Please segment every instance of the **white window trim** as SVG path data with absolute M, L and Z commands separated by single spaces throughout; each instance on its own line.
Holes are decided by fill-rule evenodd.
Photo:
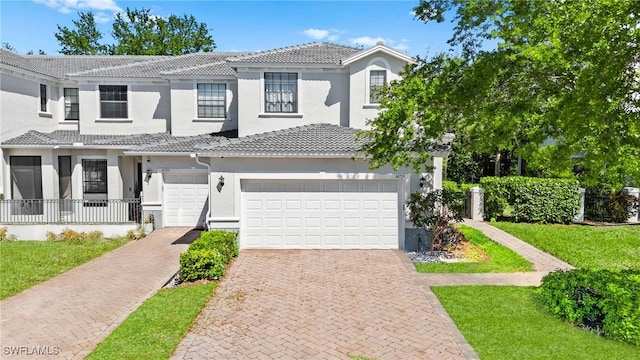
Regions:
M 231 121 L 231 106 L 230 106 L 233 94 L 232 95 L 230 83 L 228 80 L 205 80 L 203 81 L 197 81 L 193 83 L 194 114 L 192 122 L 216 122 Z M 202 118 L 198 117 L 198 94 L 197 85 L 200 84 L 225 84 L 225 112 L 226 116 L 222 118 Z
M 74 158 L 72 155 L 72 199 L 84 199 L 84 192 L 83 165 L 82 167 L 83 160 L 105 160 L 107 163 L 107 199 L 110 199 L 109 194 L 110 189 L 109 186 L 109 166 L 108 157 L 105 155 L 79 155 Z
M 80 119 L 80 91 L 79 87 L 75 86 L 62 86 L 58 88 L 61 100 L 60 103 L 62 104 L 60 114 L 60 123 L 78 123 Z M 78 94 L 78 119 L 66 119 L 66 99 L 64 89 L 66 88 L 72 88 L 77 90 Z
M 132 111 L 133 108 L 132 103 L 132 92 L 130 84 L 116 83 L 104 83 L 95 85 L 96 99 L 96 107 L 97 111 L 96 118 L 95 122 L 114 123 L 129 123 L 133 122 Z M 127 118 L 101 118 L 101 109 L 100 92 L 99 85 L 112 86 L 127 86 Z
M 379 107 L 379 103 L 370 103 L 370 74 L 372 70 L 386 70 L 386 83 L 389 84 L 389 73 L 391 68 L 390 64 L 388 60 L 382 57 L 375 57 L 370 60 L 365 68 L 365 96 L 363 108 L 368 109 L 375 109 Z M 382 62 L 384 64 L 384 68 L 374 65 L 374 64 L 378 62 Z
M 260 72 L 260 112 L 257 117 L 264 118 L 273 118 L 277 117 L 284 118 L 302 118 L 304 113 L 302 107 L 302 72 L 298 71 L 293 71 L 285 69 L 274 69 Z M 293 113 L 266 112 L 265 100 L 265 72 L 296 73 L 297 75 L 297 112 Z
M 38 115 L 41 117 L 52 118 L 53 116 L 51 109 L 50 97 L 51 93 L 50 88 L 51 85 L 44 82 L 38 82 L 37 89 L 37 103 Z M 45 91 L 46 107 L 45 111 L 42 111 L 41 106 L 41 101 L 40 86 L 45 84 Z

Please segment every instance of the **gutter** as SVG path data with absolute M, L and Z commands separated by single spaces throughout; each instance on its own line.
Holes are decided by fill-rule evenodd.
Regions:
M 196 153 L 192 153 L 191 152 L 190 157 L 194 159 L 197 164 L 201 165 L 206 167 L 208 171 L 207 174 L 207 179 L 209 196 L 208 203 L 208 208 L 205 220 L 205 224 L 204 225 L 207 230 L 210 230 L 209 221 L 211 217 L 212 202 L 211 189 L 211 165 L 201 161 Z

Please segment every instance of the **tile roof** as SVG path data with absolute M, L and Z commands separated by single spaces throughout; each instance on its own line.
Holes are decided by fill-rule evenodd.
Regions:
M 133 146 L 139 146 L 147 144 L 153 144 L 173 137 L 169 133 L 146 134 L 118 135 L 92 134 L 81 134 L 77 131 L 73 130 L 57 130 L 50 133 L 43 133 L 35 130 L 31 130 L 26 133 L 11 139 L 4 141 L 1 145 L 28 146 L 46 146 L 83 144 L 85 146 L 116 146 L 125 148 Z
M 211 146 L 229 137 L 237 137 L 237 130 L 192 136 L 174 136 L 168 133 L 117 135 L 91 134 L 82 134 L 74 130 L 57 130 L 48 134 L 31 130 L 26 133 L 3 142 L 3 147 L 20 146 L 73 146 L 80 143 L 84 146 L 101 147 L 116 147 L 135 152 L 158 152 L 163 153 L 182 152 L 186 153 L 195 151 L 201 147 Z
M 226 140 L 214 145 L 203 148 L 197 152 L 205 156 L 240 156 L 244 157 L 279 156 L 299 156 L 346 157 L 355 156 L 364 144 L 362 140 L 356 140 L 355 136 L 359 130 L 351 128 L 328 124 L 313 124 L 238 138 Z
M 30 71 L 38 74 L 52 76 L 44 69 L 35 64 L 27 57 L 5 49 L 0 49 L 0 64 L 5 64 L 17 68 Z
M 190 136 L 183 136 L 173 137 L 153 144 L 134 147 L 130 149 L 131 152 L 136 153 L 190 153 L 199 152 L 200 149 L 214 145 L 226 140 L 228 138 L 232 138 L 237 137 L 237 130 L 223 132 Z
M 96 68 L 91 70 L 69 73 L 68 77 L 116 77 L 149 78 L 160 78 L 165 73 L 169 73 L 181 70 L 205 67 L 214 63 L 223 64 L 214 69 L 219 71 L 221 75 L 235 75 L 235 71 L 224 62 L 225 59 L 234 56 L 247 54 L 236 52 L 211 52 L 207 53 L 196 53 L 179 56 L 161 57 L 152 57 L 135 62 L 116 66 Z M 218 75 L 218 73 L 213 73 L 209 68 L 209 74 Z
M 60 79 L 64 79 L 76 77 L 109 78 L 161 78 L 165 75 L 194 75 L 235 76 L 234 64 L 251 63 L 318 65 L 340 65 L 342 61 L 364 51 L 358 48 L 331 43 L 317 42 L 265 51 L 261 52 L 217 52 L 195 53 L 177 56 L 85 55 L 21 55 L 1 48 L 0 63 L 7 65 Z
M 320 42 L 282 48 L 260 52 L 228 59 L 232 63 L 282 63 L 313 64 L 338 65 L 342 60 L 363 50 L 361 49 L 337 44 Z
M 94 69 L 129 65 L 142 62 L 165 59 L 171 57 L 159 56 L 130 56 L 108 55 L 66 55 L 51 56 L 45 55 L 32 55 L 26 56 L 30 61 L 46 71 L 48 75 L 61 79 L 65 79 L 69 73 L 88 71 Z

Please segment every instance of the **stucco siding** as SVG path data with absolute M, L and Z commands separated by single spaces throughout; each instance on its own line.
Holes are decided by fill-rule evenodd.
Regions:
M 239 186 L 242 179 L 315 179 L 340 180 L 359 179 L 364 180 L 382 177 L 406 181 L 406 191 L 417 191 L 419 181 L 414 179 L 410 169 L 403 169 L 396 171 L 389 167 L 371 170 L 366 161 L 354 161 L 350 159 L 297 159 L 285 158 L 281 159 L 273 158 L 258 159 L 244 158 L 211 158 L 212 196 L 212 218 L 232 218 L 239 219 L 240 213 L 239 195 L 241 190 Z M 216 187 L 220 176 L 224 177 L 224 185 L 219 191 Z
M 31 129 L 36 129 L 40 131 L 47 132 L 54 131 L 58 126 L 58 119 L 54 116 L 56 112 L 55 110 L 58 104 L 56 88 L 49 83 L 43 82 L 41 83 L 47 84 L 47 90 L 49 94 L 48 109 L 50 115 L 40 114 L 39 91 L 39 85 L 41 82 L 24 78 L 2 73 L 0 77 L 0 142 L 7 140 L 22 134 Z
M 376 105 L 369 104 L 369 81 L 368 72 L 372 70 L 387 70 L 387 83 L 401 78 L 399 74 L 404 68 L 405 62 L 393 57 L 380 54 L 372 54 L 350 65 L 350 127 L 367 129 L 366 120 L 375 118 L 379 112 Z
M 316 123 L 327 123 L 346 126 L 348 122 L 349 106 L 349 75 L 345 72 L 311 72 L 292 70 L 277 70 L 277 72 L 298 72 L 299 76 L 298 85 L 298 113 L 291 114 L 266 113 L 264 109 L 264 83 L 262 79 L 264 72 L 260 71 L 238 71 L 238 111 L 239 119 L 238 126 L 239 136 L 244 136 L 271 131 Z
M 185 136 L 224 131 L 237 129 L 238 125 L 238 86 L 236 81 L 220 80 L 207 80 L 203 79 L 202 81 L 184 82 L 173 82 L 171 85 L 171 133 L 176 136 Z M 222 83 L 226 84 L 226 119 L 199 119 L 197 115 L 197 94 L 196 83 Z
M 171 118 L 171 92 L 168 84 L 146 85 L 128 84 L 128 118 L 124 119 L 100 119 L 100 98 L 97 84 L 79 85 L 80 111 L 80 118 L 79 129 L 81 133 L 92 134 L 122 134 L 145 133 L 157 133 L 169 131 Z M 127 85 L 123 83 L 113 85 Z

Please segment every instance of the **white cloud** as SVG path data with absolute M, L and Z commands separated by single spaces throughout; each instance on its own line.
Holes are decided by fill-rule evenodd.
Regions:
M 325 30 L 312 28 L 310 28 L 303 31 L 303 34 L 313 39 L 319 40 L 323 39 L 329 35 L 329 30 Z
M 400 51 L 405 51 L 409 49 L 409 40 L 404 38 L 399 41 L 394 41 L 393 39 L 380 37 L 361 36 L 361 37 L 354 38 L 348 39 L 352 44 L 358 46 L 370 47 L 375 46 L 378 42 L 382 42 L 385 45 Z
M 114 19 L 114 16 L 104 12 L 101 11 L 94 14 L 94 19 L 96 22 L 97 23 L 105 23 L 110 21 Z
M 116 4 L 115 0 L 34 0 L 34 2 L 39 3 L 63 13 L 68 13 L 78 11 L 85 11 L 89 10 L 118 12 L 123 10 Z
M 322 29 L 310 28 L 303 31 L 302 30 L 302 34 L 312 39 L 317 40 L 322 40 L 335 41 L 339 39 L 339 34 L 341 31 L 334 29 Z
M 375 46 L 378 42 L 389 43 L 391 39 L 386 39 L 381 37 L 377 37 L 361 36 L 363 37 L 353 38 L 349 40 L 352 44 L 357 45 L 361 45 L 365 47 L 370 47 Z

